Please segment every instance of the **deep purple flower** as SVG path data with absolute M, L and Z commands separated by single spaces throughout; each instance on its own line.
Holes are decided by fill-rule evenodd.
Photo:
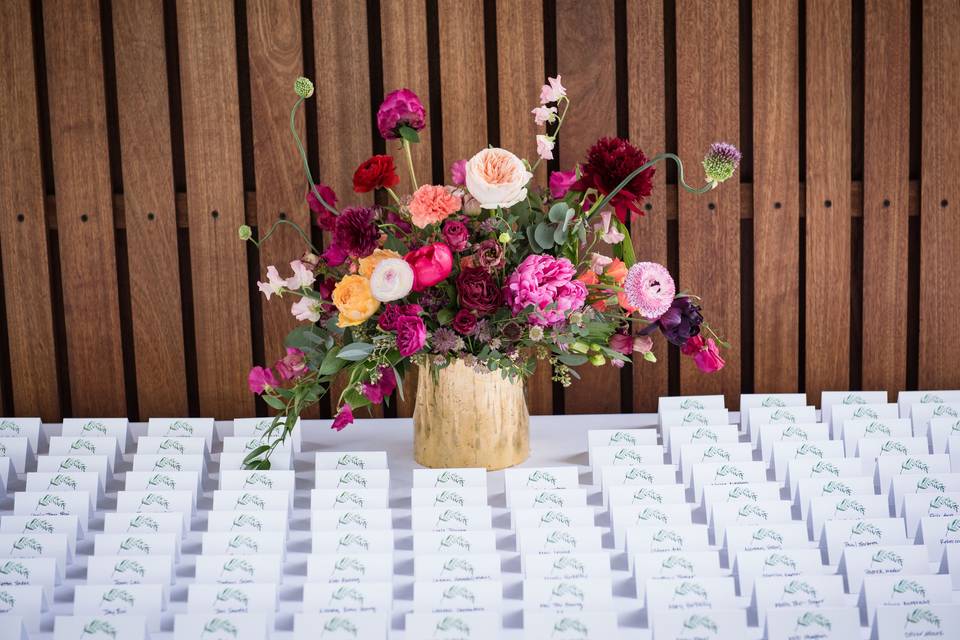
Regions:
M 647 335 L 659 328 L 663 333 L 666 339 L 673 344 L 683 346 L 688 339 L 699 334 L 703 318 L 700 312 L 700 307 L 693 303 L 692 299 L 686 296 L 675 299 L 668 310 L 660 317 L 658 321 L 650 324 L 641 331 L 641 335 Z
M 374 209 L 363 207 L 351 207 L 343 210 L 336 220 L 336 226 L 332 234 L 333 244 L 352 257 L 363 258 L 373 253 L 379 240 L 380 232 L 375 222 L 376 214 Z
M 501 306 L 503 298 L 501 288 L 497 283 L 490 272 L 480 267 L 464 267 L 455 279 L 459 305 L 464 309 L 474 311 L 481 315 L 488 315 Z
M 378 319 L 378 327 L 384 331 L 395 331 L 397 328 L 397 322 L 401 316 L 420 316 L 423 312 L 423 308 L 418 304 L 407 304 L 403 305 L 392 303 L 387 303 L 384 307 Z
M 462 221 L 451 219 L 447 219 L 444 223 L 442 229 L 442 234 L 445 241 L 452 251 L 459 252 L 467 248 L 469 244 L 469 231 L 466 225 Z
M 404 125 L 416 131 L 422 130 L 425 126 L 425 108 L 416 94 L 409 89 L 401 88 L 386 95 L 377 113 L 377 123 L 380 134 L 386 139 L 396 139 L 400 137 L 399 130 Z
M 475 313 L 466 309 L 460 309 L 455 316 L 452 322 L 452 326 L 454 330 L 463 335 L 469 335 L 476 329 L 477 323 L 477 317 Z
M 646 163 L 647 159 L 641 150 L 625 139 L 613 137 L 602 137 L 588 151 L 586 163 L 581 165 L 581 178 L 570 188 L 576 191 L 582 192 L 592 188 L 597 190 L 602 198 L 613 192 L 626 177 Z M 636 176 L 611 199 L 610 203 L 621 222 L 626 223 L 631 212 L 643 216 L 643 211 L 639 206 L 643 199 L 651 194 L 653 186 L 654 167 L 649 167 Z

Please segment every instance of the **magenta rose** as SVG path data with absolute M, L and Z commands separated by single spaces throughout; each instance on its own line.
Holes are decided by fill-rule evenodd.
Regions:
M 422 349 L 426 340 L 426 329 L 423 321 L 418 316 L 402 316 L 397 319 L 396 326 L 397 337 L 396 342 L 399 352 L 402 357 L 408 357 L 416 353 Z
M 475 255 L 477 265 L 491 271 L 500 267 L 503 263 L 503 245 L 495 239 L 489 239 L 481 242 L 477 247 Z
M 469 241 L 469 232 L 467 226 L 462 222 L 457 220 L 447 219 L 443 225 L 442 232 L 444 239 L 449 247 L 454 251 L 459 252 L 464 250 L 468 247 Z
M 476 311 L 479 315 L 487 315 L 496 310 L 502 304 L 502 292 L 491 273 L 481 267 L 464 267 L 456 278 L 456 285 L 460 306 L 464 309 Z
M 380 134 L 386 139 L 396 139 L 400 137 L 399 130 L 402 126 L 406 126 L 416 131 L 422 130 L 425 126 L 425 109 L 417 95 L 409 89 L 402 88 L 387 94 L 377 113 L 377 123 Z
M 435 285 L 447 278 L 452 270 L 453 258 L 450 248 L 442 243 L 434 243 L 409 252 L 404 258 L 413 269 L 414 277 L 413 290 L 418 292 Z
M 378 324 L 379 328 L 385 331 L 395 331 L 397 327 L 397 320 L 403 316 L 418 316 L 423 313 L 423 308 L 418 304 L 409 304 L 403 305 L 391 303 L 387 303 L 384 307 L 378 319 Z
M 287 347 L 286 350 L 287 355 L 275 363 L 274 367 L 278 375 L 284 380 L 289 380 L 300 376 L 307 371 L 306 358 L 304 352 L 296 348 Z
M 476 329 L 477 323 L 477 317 L 475 313 L 466 309 L 461 309 L 456 314 L 452 322 L 454 330 L 463 335 L 469 335 Z

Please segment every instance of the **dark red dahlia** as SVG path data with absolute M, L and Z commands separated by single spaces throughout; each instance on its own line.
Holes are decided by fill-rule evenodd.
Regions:
M 620 138 L 602 137 L 588 150 L 586 163 L 580 165 L 581 177 L 570 189 L 582 192 L 591 188 L 595 189 L 603 196 L 608 195 L 632 172 L 648 161 L 642 151 L 625 139 Z M 651 194 L 655 169 L 651 166 L 636 176 L 620 191 L 610 201 L 620 222 L 626 222 L 630 212 L 643 215 L 640 205 L 643 199 Z

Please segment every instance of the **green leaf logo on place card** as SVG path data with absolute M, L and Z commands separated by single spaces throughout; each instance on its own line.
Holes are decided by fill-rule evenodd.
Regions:
M 540 492 L 534 499 L 533 504 L 539 507 L 546 505 L 551 505 L 555 507 L 562 508 L 564 505 L 564 500 L 560 495 L 550 492 Z
M 554 624 L 552 636 L 559 634 L 564 634 L 564 636 L 569 638 L 571 633 L 576 633 L 578 637 L 585 638 L 589 638 L 589 628 L 582 623 L 582 621 L 573 618 L 563 617 Z
M 200 636 L 201 640 L 217 638 L 228 636 L 236 638 L 239 630 L 228 620 L 220 618 L 213 618 L 206 623 L 203 628 Z
M 706 589 L 698 583 L 685 580 L 674 588 L 673 595 L 674 600 L 679 597 L 687 597 L 691 595 L 695 595 L 700 599 L 705 601 L 708 599 L 709 595 Z
M 784 554 L 772 553 L 767 556 L 764 561 L 763 575 L 777 575 L 784 572 L 776 568 L 781 567 L 797 573 L 797 566 L 795 561 L 789 556 Z M 771 571 L 779 572 L 775 574 L 768 574 L 768 569 Z
M 106 621 L 99 619 L 93 619 L 83 626 L 81 634 L 81 640 L 83 640 L 89 636 L 106 636 L 115 640 L 117 634 L 115 627 Z
M 148 528 L 154 532 L 159 532 L 159 523 L 154 519 L 150 517 L 142 515 L 137 515 L 128 522 L 127 532 L 136 529 Z
M 164 456 L 155 462 L 153 471 L 161 471 L 166 470 L 177 471 L 181 471 L 182 467 L 180 463 L 176 458 Z
M 560 512 L 552 510 L 545 510 L 540 519 L 540 525 L 559 525 L 568 527 L 572 526 L 571 520 L 567 516 Z
M 7 576 L 6 580 L 13 580 L 15 584 L 29 584 L 30 580 L 30 571 L 24 564 L 11 560 L 7 560 L 0 567 L 0 575 Z M 20 576 L 14 579 L 13 576 Z
M 135 551 L 149 555 L 151 549 L 149 544 L 141 538 L 135 537 L 128 537 L 123 541 L 119 547 L 121 551 Z
M 893 551 L 882 549 L 874 553 L 871 559 L 870 566 L 872 569 L 875 565 L 882 564 L 895 564 L 899 569 L 903 569 L 903 559 L 900 555 Z
M 348 601 L 353 602 L 355 607 L 359 608 L 363 608 L 365 599 L 363 593 L 356 588 L 344 586 L 338 588 L 332 593 L 328 604 L 332 606 L 336 602 L 341 602 Z
M 695 424 L 705 425 L 704 426 L 708 425 L 708 421 L 706 417 L 702 413 L 696 412 L 687 412 L 684 416 L 681 422 L 682 425 Z
M 150 477 L 147 483 L 147 487 L 162 487 L 168 490 L 176 490 L 176 482 L 168 476 L 164 474 L 155 474 Z
M 951 533 L 956 533 L 960 532 L 960 519 L 953 519 L 949 524 L 946 529 L 946 533 L 953 534 Z
M 834 517 L 841 513 L 844 513 L 852 511 L 857 513 L 862 516 L 865 514 L 865 507 L 858 501 L 854 499 L 844 498 L 835 504 Z
M 922 491 L 926 491 L 931 489 L 942 493 L 947 491 L 944 483 L 937 479 L 927 476 L 923 476 L 916 484 L 916 489 L 918 492 Z
M 231 524 L 231 531 L 239 529 L 244 530 L 254 529 L 259 532 L 262 531 L 262 523 L 260 519 L 249 513 L 242 513 L 234 518 Z
M 455 522 L 465 527 L 468 526 L 468 518 L 462 513 L 458 511 L 450 509 L 448 509 L 441 513 L 438 517 L 437 523 L 448 523 Z
M 705 405 L 701 401 L 694 399 L 683 399 L 679 405 L 681 410 L 688 410 L 692 409 L 697 410 L 705 410 Z
M 822 458 L 824 455 L 822 449 L 812 444 L 804 443 L 799 446 L 795 451 L 796 457 L 815 457 Z
M 58 496 L 49 494 L 44 494 L 37 502 L 33 515 L 60 515 L 67 513 L 67 506 L 63 499 Z
M 883 535 L 882 530 L 875 525 L 861 520 L 856 522 L 851 528 L 850 531 L 849 539 L 866 537 L 868 536 L 880 540 Z
M 883 422 L 873 421 L 865 427 L 864 433 L 881 433 L 886 435 L 890 435 L 890 430 Z
M 539 485 L 546 484 L 553 488 L 556 488 L 558 481 L 555 476 L 548 472 L 538 470 L 529 474 L 526 484 L 529 488 L 532 485 Z
M 761 403 L 761 407 L 765 408 L 776 407 L 782 407 L 786 406 L 784 401 L 782 399 L 772 396 L 767 396 Z
M 826 617 L 824 615 L 808 611 L 798 617 L 796 621 L 795 632 L 801 628 L 816 626 L 827 630 L 831 630 L 832 624 L 830 620 Z
M 741 521 L 743 519 L 755 519 L 768 520 L 769 516 L 768 512 L 764 509 L 754 504 L 748 503 L 744 503 L 739 509 L 737 513 L 737 521 Z
M 661 563 L 661 575 L 670 570 L 673 575 L 678 575 L 680 569 L 684 570 L 684 577 L 692 577 L 694 572 L 694 565 L 687 559 L 681 556 L 673 555 L 668 555 Z
M 728 491 L 728 501 L 738 500 L 744 498 L 748 499 L 755 502 L 759 500 L 758 494 L 749 488 L 742 486 L 736 486 Z
M 919 402 L 922 404 L 933 403 L 944 403 L 945 401 L 942 397 L 934 393 L 925 393 L 921 398 Z
M 187 422 L 178 420 L 172 422 L 167 425 L 167 429 L 166 436 L 180 437 L 187 436 L 193 436 L 194 432 L 193 426 Z
M 915 581 L 906 579 L 902 579 L 895 583 L 892 589 L 892 594 L 900 594 L 913 593 L 921 597 L 926 598 L 926 593 L 924 587 L 919 583 Z
M 643 457 L 640 453 L 634 450 L 626 448 L 622 448 L 618 450 L 613 459 L 614 464 L 628 463 L 629 464 L 641 464 L 644 462 Z
M 948 496 L 937 495 L 929 502 L 928 509 L 928 516 L 933 516 L 937 511 L 941 517 L 945 515 L 944 511 L 948 512 L 951 514 L 957 514 L 960 509 L 960 504 Z
M 341 536 L 338 541 L 337 548 L 338 553 L 344 550 L 351 550 L 357 548 L 361 548 L 369 552 L 369 544 L 365 537 L 353 533 L 349 533 Z
M 705 461 L 709 459 L 717 459 L 717 458 L 729 461 L 730 459 L 730 455 L 728 451 L 722 448 L 714 446 L 710 446 L 704 450 L 701 461 Z
M 936 407 L 933 411 L 933 417 L 940 417 L 945 416 L 958 417 L 958 413 L 956 409 L 946 404 L 941 404 Z
M 691 435 L 691 441 L 704 440 L 708 440 L 712 442 L 718 442 L 718 436 L 716 432 L 710 429 L 703 427 L 697 427 Z
M 789 596 L 795 596 L 799 594 L 806 595 L 809 599 L 814 600 L 817 598 L 817 591 L 811 584 L 803 580 L 792 580 L 784 586 L 780 599 L 781 602 L 789 599 Z
M 16 605 L 16 598 L 8 592 L 4 590 L 0 590 L 0 613 L 9 613 Z
M 255 472 L 248 475 L 245 479 L 243 487 L 245 489 L 248 487 L 262 487 L 268 489 L 273 489 L 273 482 L 266 474 Z
M 350 468 L 365 469 L 365 464 L 363 459 L 355 455 L 349 454 L 343 454 L 337 461 L 336 468 Z
M 888 454 L 892 453 L 900 455 L 908 455 L 908 449 L 901 442 L 890 440 L 884 442 L 881 448 L 881 454 Z
M 927 623 L 939 628 L 941 623 L 940 618 L 934 614 L 933 610 L 926 608 L 915 608 L 909 613 L 905 619 L 905 627 L 916 624 Z
M 230 550 L 246 550 L 253 553 L 257 553 L 259 550 L 259 544 L 252 538 L 245 535 L 237 535 L 230 540 L 228 544 L 228 553 L 233 552 Z
M 244 592 L 235 588 L 224 588 L 216 594 L 213 605 L 213 610 L 219 613 L 243 613 L 248 611 L 248 598 Z
M 553 605 L 566 606 L 576 605 L 582 607 L 585 597 L 584 593 L 577 585 L 566 582 L 561 582 L 552 588 L 549 600 Z
M 822 487 L 821 492 L 821 496 L 838 493 L 839 494 L 848 495 L 852 495 L 853 492 L 851 487 L 847 483 L 832 480 L 825 483 Z
M 321 631 L 320 637 L 329 637 L 330 634 L 335 634 L 339 636 L 346 635 L 356 637 L 358 633 L 358 629 L 350 619 L 338 616 L 334 616 L 325 623 Z
M 464 500 L 462 496 L 454 491 L 444 490 L 435 496 L 433 506 L 435 507 L 447 504 L 455 504 L 461 507 L 464 506 Z
M 107 433 L 107 427 L 102 422 L 96 421 L 89 421 L 82 425 L 81 432 L 88 433 L 92 432 L 101 434 L 106 437 Z
M 627 432 L 621 431 L 617 431 L 611 435 L 608 441 L 608 446 L 614 446 L 618 444 L 625 444 L 635 446 L 639 444 L 634 436 Z
M 243 573 L 252 578 L 255 573 L 255 567 L 245 560 L 238 558 L 231 558 L 225 562 L 222 566 L 220 574 L 220 581 L 224 581 L 227 576 L 229 573 L 231 578 L 238 573 Z M 241 581 L 248 581 L 248 579 L 244 579 Z
M 364 500 L 358 495 L 352 492 L 345 491 L 338 494 L 335 500 L 335 504 L 353 504 L 360 508 L 364 508 Z
M 773 411 L 768 419 L 770 424 L 791 423 L 796 423 L 796 415 L 791 411 L 783 409 L 778 409 Z
M 692 631 L 700 630 L 707 631 L 713 634 L 718 633 L 718 626 L 713 619 L 703 615 L 696 614 L 688 617 L 683 623 L 683 628 Z
M 839 469 L 834 464 L 821 460 L 820 460 L 811 467 L 811 477 L 818 475 L 822 475 L 827 474 L 835 476 L 839 476 Z
M 161 495 L 154 493 L 150 493 L 142 498 L 138 507 L 137 512 L 141 511 L 145 507 L 159 507 L 166 511 L 170 511 L 170 505 L 168 500 L 167 500 Z
M 856 404 L 859 405 L 866 404 L 866 402 L 861 396 L 854 394 L 849 394 L 842 399 L 842 404 L 847 405 L 852 405 Z
M 446 534 L 441 540 L 439 546 L 440 549 L 458 549 L 469 553 L 471 549 L 471 544 L 467 539 L 460 535 L 454 534 Z
M 556 573 L 563 572 L 563 577 L 568 578 L 585 577 L 586 573 L 585 565 L 580 561 L 568 555 L 558 555 L 552 564 L 550 574 L 552 576 L 556 576 Z M 569 575 L 572 573 L 576 575 Z
M 182 443 L 175 440 L 168 439 L 161 441 L 158 451 L 164 451 L 171 450 L 176 451 L 181 454 L 185 453 L 185 449 Z
M 337 528 L 350 526 L 354 526 L 365 529 L 368 528 L 368 521 L 359 513 L 348 511 L 338 517 Z
M 2 420 L 0 423 L 0 432 L 9 433 L 19 435 L 21 432 L 21 428 L 19 424 L 8 420 Z
M 632 504 L 636 504 L 650 501 L 662 504 L 663 500 L 662 495 L 658 492 L 652 489 L 646 488 L 642 488 L 636 491 L 635 491 L 632 497 Z
M 145 570 L 142 564 L 134 560 L 123 559 L 115 564 L 111 573 L 111 580 L 117 584 L 122 584 L 138 582 L 138 578 L 143 578 L 145 575 Z
M 455 631 L 467 637 L 469 637 L 471 633 L 470 627 L 462 618 L 458 617 L 447 616 L 437 623 L 434 632 L 435 637 L 437 633 L 444 632 Z
M 446 561 L 441 568 L 441 575 L 448 573 L 460 573 L 472 577 L 475 572 L 474 566 L 469 561 L 459 557 L 454 557 Z
M 472 591 L 471 591 L 465 587 L 455 584 L 443 591 L 441 597 L 441 601 L 458 600 L 469 602 L 471 606 L 475 604 L 476 598 Z
M 265 501 L 256 495 L 248 493 L 244 493 L 238 497 L 235 503 L 235 507 L 254 507 L 259 510 L 265 510 Z
M 665 525 L 667 524 L 668 520 L 667 516 L 662 511 L 648 507 L 646 507 L 637 515 L 637 523 L 645 522 L 649 522 L 652 520 L 656 520 Z
M 57 471 L 69 471 L 73 469 L 82 472 L 88 471 L 87 470 L 86 464 L 76 458 L 68 457 L 61 462 Z
M 12 546 L 12 551 L 31 551 L 36 553 L 36 555 L 42 555 L 43 551 L 43 545 L 34 538 L 26 536 L 21 536 Z
M 78 438 L 71 443 L 69 450 L 74 451 L 84 450 L 92 454 L 96 454 L 96 448 L 94 444 L 88 440 L 82 438 Z
M 929 473 L 929 466 L 923 461 L 912 457 L 906 459 L 900 466 L 901 473 L 910 471 L 919 470 L 925 473 Z
M 751 536 L 753 541 L 757 542 L 761 542 L 765 540 L 769 540 L 782 545 L 783 539 L 781 535 L 777 531 L 768 528 L 760 527 L 755 530 Z
M 267 431 L 272 423 L 272 420 L 261 420 L 256 424 L 254 428 L 254 432 L 259 433 L 263 433 Z
M 337 488 L 344 486 L 352 486 L 364 488 L 367 488 L 367 482 L 365 478 L 359 474 L 354 472 L 346 472 L 339 477 Z
M 874 419 L 879 419 L 878 413 L 874 410 L 868 407 L 862 406 L 855 409 L 852 415 L 852 418 L 857 419 L 869 418 Z
M 625 473 L 624 478 L 625 483 L 638 480 L 642 480 L 652 485 L 655 479 L 651 473 L 639 467 L 633 466 Z
M 125 589 L 112 588 L 102 594 L 100 601 L 99 607 L 105 614 L 116 615 L 126 613 L 129 607 L 135 606 L 135 599 L 134 595 Z
M 781 435 L 780 440 L 801 440 L 806 441 L 808 438 L 808 434 L 806 430 L 800 427 L 794 425 L 790 425 L 781 431 Z
M 465 480 L 462 475 L 454 472 L 444 471 L 436 476 L 434 487 L 436 487 L 452 483 L 462 487 L 465 485 Z
M 652 537 L 653 542 L 661 543 L 662 542 L 672 542 L 682 547 L 684 543 L 683 537 L 674 531 L 666 529 L 659 529 Z
M 32 531 L 41 531 L 49 534 L 54 533 L 55 529 L 47 520 L 40 518 L 31 518 L 24 526 L 23 532 Z
M 545 543 L 545 547 L 577 548 L 577 541 L 575 537 L 568 533 L 563 531 L 552 531 L 547 537 Z
M 715 483 L 718 479 L 729 478 L 735 478 L 742 481 L 744 478 L 743 472 L 738 468 L 734 466 L 724 464 L 715 472 L 714 481 Z

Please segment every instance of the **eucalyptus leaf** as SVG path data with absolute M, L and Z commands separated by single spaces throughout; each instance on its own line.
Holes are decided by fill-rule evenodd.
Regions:
M 552 226 L 544 222 L 540 222 L 537 226 L 534 233 L 535 240 L 539 246 L 545 249 L 551 249 L 555 243 L 553 235 L 554 233 Z
M 557 355 L 557 359 L 564 364 L 571 366 L 579 366 L 584 364 L 589 360 L 586 356 L 578 354 L 568 353 Z
M 344 365 L 344 361 L 338 358 L 339 349 L 334 348 L 327 352 L 318 370 L 320 375 L 331 375 L 339 371 Z
M 342 347 L 336 356 L 341 360 L 357 362 L 364 359 L 372 353 L 374 347 L 371 343 L 358 342 L 354 342 Z
M 550 209 L 548 213 L 548 217 L 550 221 L 558 224 L 562 222 L 567 215 L 567 211 L 570 210 L 569 206 L 564 202 L 556 202 Z
M 455 311 L 450 308 L 443 308 L 438 312 L 437 317 L 437 321 L 441 326 L 446 325 L 452 321 L 455 315 Z
M 265 403 L 269 406 L 279 411 L 284 411 L 286 407 L 284 403 L 278 398 L 274 396 L 267 395 L 263 395 L 262 397 Z
M 554 231 L 553 238 L 555 244 L 559 245 L 564 243 L 567 235 L 564 226 L 557 226 Z

